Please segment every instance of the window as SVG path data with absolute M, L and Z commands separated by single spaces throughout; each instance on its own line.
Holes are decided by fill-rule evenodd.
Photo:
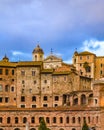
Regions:
M 7 68 L 5 71 L 5 75 L 8 75 L 8 71 L 9 72 Z
M 22 77 L 23 76 L 25 75 L 25 71 L 23 69 L 21 72 Z
M 81 62 L 80 65 L 81 66 L 82 66 Z
M 88 117 L 88 123 L 90 123 L 90 117 Z
M 12 85 L 11 90 L 13 93 L 14 91 L 14 87 Z
M 60 117 L 60 123 L 63 123 L 63 119 L 64 118 Z
M 43 98 L 44 101 L 47 101 L 48 99 L 47 95 L 46 97 L 45 95 Z
M 21 102 L 25 102 L 25 96 L 21 96 Z
M 5 92 L 8 92 L 9 90 L 9 86 L 7 84 L 5 87 Z
M 3 72 L 1 68 L 0 70 L 0 75 L 2 75 L 2 71 Z
M 69 117 L 66 117 L 66 123 L 69 123 Z
M 82 60 L 82 56 L 80 56 L 80 60 Z
M 78 122 L 80 125 L 81 121 L 81 118 L 79 116 L 78 118 Z
M 26 123 L 27 122 L 27 118 L 25 116 L 23 119 L 23 123 Z
M 56 123 L 56 117 L 53 117 L 53 123 Z
M 59 101 L 59 96 L 55 96 L 55 101 Z
M 35 61 L 37 61 L 37 55 L 35 55 Z
M 15 124 L 18 124 L 18 117 L 15 117 Z
M 47 104 L 43 104 L 43 107 L 48 107 L 48 105 Z
M 1 103 L 3 98 L 1 96 L 0 99 L 0 103 Z
M 87 56 L 87 59 L 89 59 L 89 56 Z
M 47 80 L 44 80 L 44 83 L 47 83 Z
M 97 104 L 97 99 L 95 99 L 95 104 Z
M 11 118 L 9 117 L 7 117 L 7 123 L 8 125 L 11 121 Z
M 24 89 L 21 90 L 22 94 L 24 93 Z
M 0 123 L 2 123 L 2 117 L 0 117 Z
M 35 117 L 31 117 L 31 123 L 35 123 Z
M 57 105 L 59 104 L 54 104 L 55 107 L 59 106 Z
M 6 104 L 7 103 L 9 102 L 9 98 L 7 96 L 5 99 Z
M 2 81 L 2 78 L 0 78 L 0 81 Z
M 36 84 L 36 80 L 34 80 L 34 84 Z
M 46 117 L 46 123 L 50 123 L 49 117 Z
M 36 101 L 36 96 L 32 96 L 32 101 Z
M 14 75 L 14 70 L 12 70 L 12 75 Z
M 72 117 L 72 123 L 75 123 L 75 117 Z
M 101 76 L 102 74 L 102 69 L 100 72 Z
M 32 93 L 32 89 L 29 89 L 29 93 Z
M 67 79 L 66 75 L 64 78 L 64 81 L 68 80 Z
M 21 105 L 21 108 L 25 108 L 25 105 Z
M 100 65 L 102 68 L 102 63 Z
M 35 76 L 35 71 L 32 71 L 32 76 Z
M 26 81 L 22 80 L 22 84 L 26 83 L 24 82 Z
M 32 108 L 36 108 L 36 105 L 32 105 Z
M 14 82 L 14 79 L 12 79 L 12 82 Z
M 3 88 L 1 84 L 0 85 L 0 90 L 1 92 Z

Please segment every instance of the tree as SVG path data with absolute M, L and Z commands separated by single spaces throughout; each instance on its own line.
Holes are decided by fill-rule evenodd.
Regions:
M 51 130 L 48 128 L 47 127 L 43 117 L 41 117 L 40 125 L 38 129 L 39 130 Z
M 82 130 L 89 130 L 89 128 L 86 122 L 86 121 L 85 119 L 83 125 Z

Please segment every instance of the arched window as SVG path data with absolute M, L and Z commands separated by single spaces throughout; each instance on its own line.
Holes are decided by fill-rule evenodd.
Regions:
M 35 117 L 31 117 L 31 123 L 35 123 Z
M 11 118 L 9 117 L 7 117 L 7 123 L 8 125 L 11 121 Z
M 35 55 L 35 61 L 37 61 L 37 55 Z
M 77 95 L 73 95 L 73 105 L 78 105 L 78 96 Z
M 9 86 L 7 84 L 5 87 L 5 92 L 8 92 L 9 90 Z
M 75 117 L 72 117 L 72 123 L 75 123 Z
M 79 116 L 78 118 L 78 124 L 82 123 L 81 122 L 81 118 Z
M 39 124 L 41 121 L 42 117 L 39 117 Z
M 74 128 L 72 128 L 72 130 L 77 130 Z
M 98 123 L 98 116 L 96 116 L 96 123 Z
M 81 102 L 82 106 L 84 104 L 86 104 L 86 97 L 83 93 L 81 96 Z
M 14 130 L 21 130 L 19 128 L 15 128 Z
M 0 118 L 0 122 L 1 124 L 3 120 L 1 116 Z
M 50 121 L 49 117 L 46 117 L 46 123 L 50 123 Z
M 53 117 L 53 123 L 54 123 L 58 122 L 56 121 L 56 117 Z
M 15 124 L 18 124 L 18 117 L 15 117 Z
M 90 117 L 88 117 L 88 123 L 90 123 Z
M 60 123 L 63 123 L 63 117 L 60 117 Z
M 23 123 L 26 123 L 27 122 L 27 118 L 25 117 L 23 117 Z
M 69 123 L 69 117 L 66 117 L 66 123 Z
M 35 128 L 31 128 L 30 130 L 37 130 Z

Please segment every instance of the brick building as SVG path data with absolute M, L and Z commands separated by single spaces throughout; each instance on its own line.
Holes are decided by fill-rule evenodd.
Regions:
M 79 64 L 77 61 L 78 57 L 76 59 L 74 58 L 74 64 L 67 64 L 63 62 L 61 58 L 56 56 L 51 53 L 48 57 L 44 59 L 44 53 L 39 45 L 32 51 L 33 61 L 28 61 L 10 62 L 6 55 L 0 62 L 0 130 L 25 130 L 28 125 L 28 130 L 37 130 L 38 128 L 41 117 L 44 117 L 47 125 L 51 130 L 80 130 L 83 124 L 83 120 L 87 119 L 86 120 L 90 128 L 94 128 L 97 130 L 103 130 L 104 111 L 103 106 L 104 108 L 104 94 L 103 90 L 104 84 L 104 80 L 102 79 L 97 80 L 93 81 L 94 72 L 91 71 L 95 68 L 91 69 L 90 76 L 83 75 L 80 71 Z M 88 56 L 91 55 L 89 66 L 94 67 L 93 61 L 94 61 L 95 54 L 89 53 L 88 52 Z M 74 56 L 78 56 L 79 56 L 77 52 Z M 83 63 L 79 63 L 82 64 L 86 61 L 84 59 Z M 83 55 L 86 56 L 86 54 Z

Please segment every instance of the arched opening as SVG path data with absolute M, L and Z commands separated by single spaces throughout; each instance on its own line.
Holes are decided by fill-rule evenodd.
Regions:
M 56 117 L 53 117 L 53 123 L 56 123 Z
M 72 130 L 77 130 L 74 128 L 72 128 Z
M 18 124 L 18 117 L 15 117 L 15 124 Z
M 72 123 L 75 123 L 75 117 L 72 117 Z
M 7 117 L 7 123 L 8 125 L 11 121 L 11 118 L 9 117 Z
M 31 128 L 30 130 L 37 130 L 35 128 Z
M 78 105 L 78 97 L 75 93 L 73 96 L 73 105 Z
M 46 123 L 50 123 L 50 121 L 49 117 L 46 117 Z
M 60 123 L 63 123 L 63 117 L 60 117 Z
M 26 123 L 27 122 L 27 118 L 25 116 L 23 119 L 23 123 Z
M 14 130 L 21 130 L 19 128 L 15 128 Z
M 0 130 L 3 130 L 1 127 Z
M 86 104 L 86 97 L 83 93 L 83 95 L 81 95 L 81 103 L 82 105 Z
M 69 117 L 66 117 L 66 123 L 69 123 Z

